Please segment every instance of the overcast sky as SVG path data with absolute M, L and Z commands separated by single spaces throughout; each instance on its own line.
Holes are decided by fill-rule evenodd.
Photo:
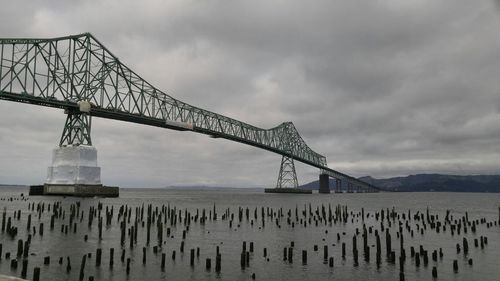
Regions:
M 285 121 L 292 121 L 310 147 L 326 157 L 330 167 L 355 176 L 387 177 L 420 173 L 473 174 L 500 174 L 500 4 L 496 1 L 444 0 L 284 1 L 168 1 L 164 0 L 66 1 L 61 0 L 17 1 L 0 0 L 0 37 L 52 37 L 91 32 L 124 63 L 152 84 L 182 101 L 265 128 L 273 127 Z M 276 154 L 241 144 L 187 132 L 179 132 L 103 119 L 94 118 L 92 132 L 104 184 L 128 187 L 157 187 L 184 184 L 231 186 L 275 186 L 281 157 Z M 51 161 L 51 150 L 57 146 L 65 119 L 61 110 L 0 101 L 0 183 L 39 184 L 45 180 L 47 167 Z M 317 179 L 318 169 L 297 163 L 300 184 Z

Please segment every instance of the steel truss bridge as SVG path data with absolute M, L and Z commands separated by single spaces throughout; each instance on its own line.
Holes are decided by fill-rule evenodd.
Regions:
M 325 157 L 314 151 L 307 145 L 291 122 L 286 122 L 270 129 L 262 129 L 240 121 L 193 106 L 178 100 L 156 88 L 125 65 L 90 33 L 49 39 L 0 39 L 0 99 L 42 106 L 64 109 L 67 116 L 66 122 L 60 142 L 60 146 L 73 145 L 92 145 L 90 134 L 91 130 L 91 116 L 112 119 L 181 131 L 191 131 L 208 135 L 215 138 L 222 138 L 246 144 L 280 154 L 282 158 L 277 187 L 297 187 L 298 184 L 295 171 L 294 160 L 319 168 L 323 184 L 331 177 L 336 179 L 336 190 L 340 190 L 369 192 L 378 190 L 375 186 L 329 168 Z

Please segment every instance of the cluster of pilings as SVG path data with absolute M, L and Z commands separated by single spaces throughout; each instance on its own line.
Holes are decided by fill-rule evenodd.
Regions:
M 474 260 L 472 248 L 487 250 L 489 238 L 480 231 L 485 228 L 499 227 L 500 221 L 500 207 L 498 219 L 470 218 L 468 212 L 459 216 L 453 215 L 449 209 L 443 217 L 428 210 L 398 212 L 392 207 L 369 212 L 364 210 L 354 211 L 343 205 L 316 205 L 308 204 L 289 209 L 263 206 L 259 207 L 243 207 L 218 209 L 214 206 L 190 210 L 166 204 L 159 205 L 143 204 L 137 206 L 97 203 L 83 207 L 81 201 L 33 201 L 25 197 L 0 199 L 9 203 L 14 209 L 3 208 L 1 226 L 0 264 L 8 263 L 12 272 L 23 278 L 29 277 L 34 280 L 51 280 L 43 277 L 43 273 L 55 266 L 63 275 L 78 276 L 78 280 L 94 280 L 93 269 L 106 267 L 110 271 L 114 271 L 118 263 L 128 276 L 137 266 L 146 266 L 149 270 L 168 271 L 167 260 L 175 261 L 179 255 L 189 257 L 188 262 L 175 264 L 218 274 L 224 274 L 223 260 L 228 263 L 239 258 L 241 270 L 248 272 L 248 277 L 254 279 L 258 277 L 253 269 L 254 258 L 264 258 L 263 262 L 268 263 L 275 257 L 282 257 L 281 262 L 291 265 L 307 266 L 319 260 L 328 268 L 350 265 L 356 267 L 363 263 L 374 263 L 378 267 L 387 265 L 398 266 L 399 280 L 405 280 L 405 272 L 411 267 L 432 267 L 430 278 L 438 278 L 441 267 L 451 267 L 456 274 L 465 269 L 459 262 L 465 257 L 468 267 L 473 267 Z M 214 245 L 211 250 L 203 252 L 207 247 L 201 239 L 198 246 L 189 241 L 192 228 L 221 222 L 226 224 L 226 231 L 238 231 L 244 223 L 248 228 L 257 228 L 263 232 L 267 229 L 298 228 L 313 232 L 326 228 L 324 235 L 336 240 L 336 244 L 316 243 L 310 249 L 307 243 L 301 243 L 298 248 L 295 241 L 290 241 L 285 245 L 267 245 L 263 242 L 242 240 L 239 256 L 223 253 L 220 245 Z M 99 240 L 98 246 L 79 256 L 69 252 L 65 255 L 55 255 L 49 250 L 42 253 L 33 251 L 32 243 L 37 243 L 36 248 L 55 235 L 60 239 L 79 239 L 81 243 L 88 243 L 89 238 Z M 425 238 L 430 232 L 445 236 L 456 245 L 456 251 L 445 251 L 443 247 L 425 247 Z M 352 225 L 352 233 L 335 231 L 339 226 Z M 111 241 L 120 242 L 118 247 L 105 247 Z M 200 268 L 201 260 L 206 261 Z

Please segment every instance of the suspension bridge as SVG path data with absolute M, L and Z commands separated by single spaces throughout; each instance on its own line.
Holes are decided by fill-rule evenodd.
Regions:
M 335 192 L 376 192 L 379 188 L 328 167 L 326 157 L 312 150 L 301 137 L 293 123 L 286 122 L 270 129 L 264 129 L 182 102 L 163 92 L 146 81 L 124 64 L 90 33 L 83 34 L 49 39 L 19 38 L 8 38 L 0 39 L 0 99 L 10 101 L 63 109 L 67 117 L 58 148 L 54 150 L 52 164 L 48 170 L 48 176 L 43 188 L 45 194 L 74 194 L 87 195 L 98 194 L 106 188 L 100 183 L 100 169 L 97 165 L 97 152 L 92 145 L 91 134 L 91 118 L 95 117 L 111 119 L 180 131 L 189 131 L 208 135 L 214 138 L 222 138 L 267 150 L 282 155 L 282 159 L 276 187 L 274 191 L 288 191 L 299 190 L 294 161 L 298 161 L 319 169 L 320 193 L 330 193 L 329 178 L 335 178 Z

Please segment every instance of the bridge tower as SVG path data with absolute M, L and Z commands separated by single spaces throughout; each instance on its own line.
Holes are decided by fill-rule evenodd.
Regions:
M 67 116 L 62 135 L 58 147 L 53 150 L 52 160 L 52 164 L 48 169 L 46 182 L 43 187 L 43 194 L 48 195 L 96 196 L 100 196 L 113 197 L 118 196 L 118 187 L 112 187 L 102 186 L 100 177 L 101 171 L 97 164 L 97 149 L 92 145 L 91 136 L 91 115 L 90 117 L 91 104 L 85 101 L 81 101 L 78 108 L 65 109 Z
M 282 156 L 282 159 L 276 187 L 277 188 L 298 188 L 298 182 L 295 168 L 293 158 L 286 156 Z
M 308 190 L 299 188 L 294 162 L 294 158 L 284 155 L 282 157 L 277 183 L 275 188 L 269 188 L 265 189 L 265 193 L 303 193 L 308 194 L 312 193 L 312 190 Z

